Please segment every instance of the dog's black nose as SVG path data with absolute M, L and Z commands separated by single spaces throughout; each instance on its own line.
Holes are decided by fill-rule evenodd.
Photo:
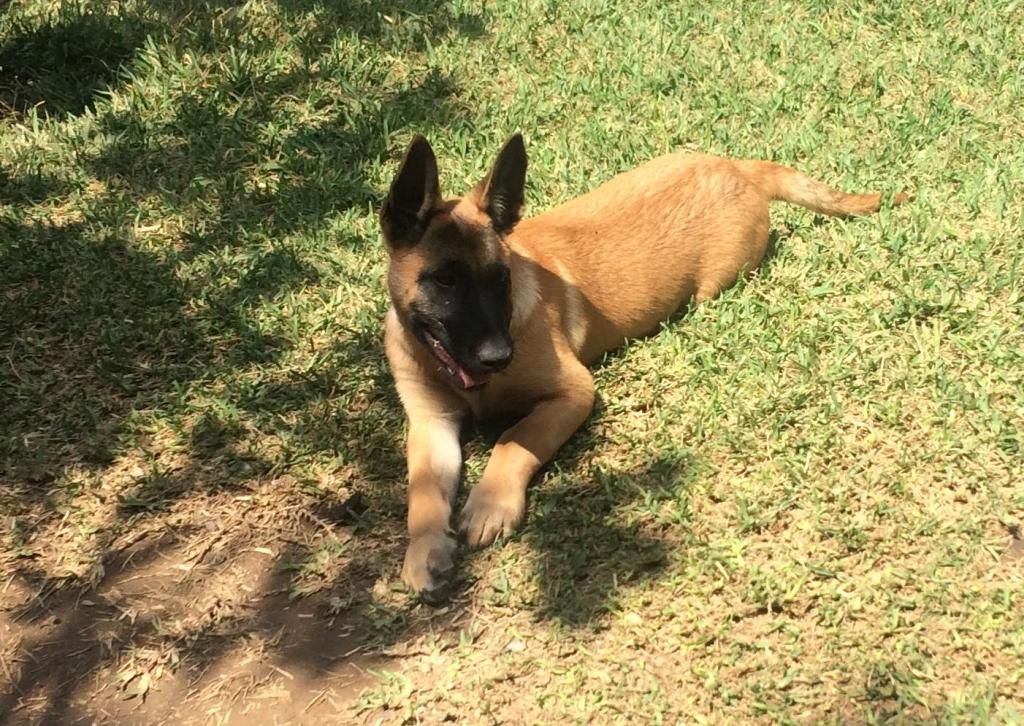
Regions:
M 512 348 L 508 341 L 500 339 L 493 339 L 485 341 L 478 346 L 475 356 L 480 367 L 488 371 L 496 371 L 501 370 L 508 366 L 512 358 Z

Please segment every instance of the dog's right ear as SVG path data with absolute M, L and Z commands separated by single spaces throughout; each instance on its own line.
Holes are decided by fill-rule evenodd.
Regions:
M 508 232 L 519 221 L 524 203 L 524 191 L 527 167 L 527 157 L 523 138 L 520 133 L 515 133 L 505 143 L 498 155 L 488 175 L 474 190 L 480 209 L 488 215 L 495 230 L 500 233 Z
M 431 214 L 441 203 L 436 157 L 430 145 L 422 135 L 416 135 L 410 143 L 398 172 L 391 185 L 389 193 L 381 210 L 380 221 L 384 237 L 389 246 L 396 248 L 414 245 L 422 238 Z

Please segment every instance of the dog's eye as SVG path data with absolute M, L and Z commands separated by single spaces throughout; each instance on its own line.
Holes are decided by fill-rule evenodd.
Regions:
M 431 279 L 434 283 L 443 288 L 454 288 L 456 284 L 456 276 L 451 271 L 440 271 L 432 275 Z

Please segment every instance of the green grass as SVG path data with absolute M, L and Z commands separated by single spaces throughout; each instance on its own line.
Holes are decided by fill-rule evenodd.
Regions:
M 215 652 L 230 660 L 263 586 L 315 605 L 317 628 L 347 628 L 370 653 L 402 651 L 338 709 L 385 721 L 691 721 L 1020 723 L 1024 709 L 1024 594 L 1020 540 L 1024 501 L 1024 53 L 1019 2 L 666 2 L 254 0 L 247 3 L 144 2 L 56 4 L 35 0 L 10 7 L 0 21 L 0 507 L 3 579 L 41 594 L 98 583 L 100 595 L 122 584 L 109 566 L 110 554 L 155 531 L 199 552 L 207 582 L 232 583 L 231 557 L 254 543 L 267 550 L 207 619 L 191 595 L 158 616 L 136 602 L 131 632 L 89 664 L 102 680 L 145 647 L 175 654 L 165 684 Z M 772 210 L 778 251 L 757 277 L 610 358 L 597 370 L 599 410 L 532 487 L 527 525 L 512 541 L 461 561 L 464 579 L 452 609 L 434 613 L 397 590 L 404 510 L 403 421 L 380 348 L 385 258 L 374 214 L 409 137 L 424 132 L 439 153 L 444 191 L 458 194 L 479 179 L 505 136 L 523 131 L 530 156 L 528 207 L 535 214 L 657 154 L 680 148 L 782 161 L 848 190 L 915 191 L 914 203 L 861 221 L 822 220 L 791 206 Z M 80 695 L 30 673 L 25 656 L 44 642 L 25 632 L 3 655 L 16 704 L 37 693 L 49 715 L 73 714 Z M 367 508 L 337 524 L 320 514 L 357 492 Z M 482 471 L 487 442 L 470 443 L 469 481 Z M 290 630 L 270 653 L 287 665 Z

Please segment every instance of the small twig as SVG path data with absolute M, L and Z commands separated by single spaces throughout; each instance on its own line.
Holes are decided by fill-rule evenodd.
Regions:
M 199 553 L 190 560 L 191 566 L 183 577 L 179 580 L 179 584 L 185 582 L 191 578 L 196 569 L 203 561 L 213 548 L 222 542 L 225 538 L 225 531 L 221 530 L 217 535 L 210 539 L 210 541 L 201 549 Z
M 144 530 L 137 533 L 125 542 L 114 547 L 108 548 L 101 559 L 101 561 L 116 554 L 120 554 L 130 547 L 131 547 L 147 537 L 152 533 L 152 530 Z
M 9 353 L 6 357 L 6 359 L 12 372 L 17 379 L 22 383 L 26 383 L 25 379 L 21 375 L 17 369 Z
M 45 598 L 59 587 L 51 581 L 47 581 L 31 596 L 30 600 L 37 602 L 40 609 L 45 609 L 46 605 Z M 14 622 L 20 622 L 23 618 L 28 617 L 30 608 L 24 607 L 14 618 Z
M 205 558 L 214 547 L 224 540 L 223 530 L 214 537 L 200 550 L 199 554 L 191 559 L 192 569 L 189 573 L 193 571 L 195 567 L 201 564 Z
M 0 664 L 2 664 L 4 671 L 12 688 L 17 692 L 19 696 L 23 696 L 24 694 L 13 675 L 8 665 L 6 657 L 1 651 L 0 654 Z
M 286 677 L 290 680 L 294 680 L 294 676 L 286 671 L 272 664 L 268 664 L 268 667 Z
M 313 699 L 309 701 L 303 709 L 304 713 L 309 711 L 313 706 L 324 698 L 326 694 L 328 689 L 326 688 L 318 693 Z

